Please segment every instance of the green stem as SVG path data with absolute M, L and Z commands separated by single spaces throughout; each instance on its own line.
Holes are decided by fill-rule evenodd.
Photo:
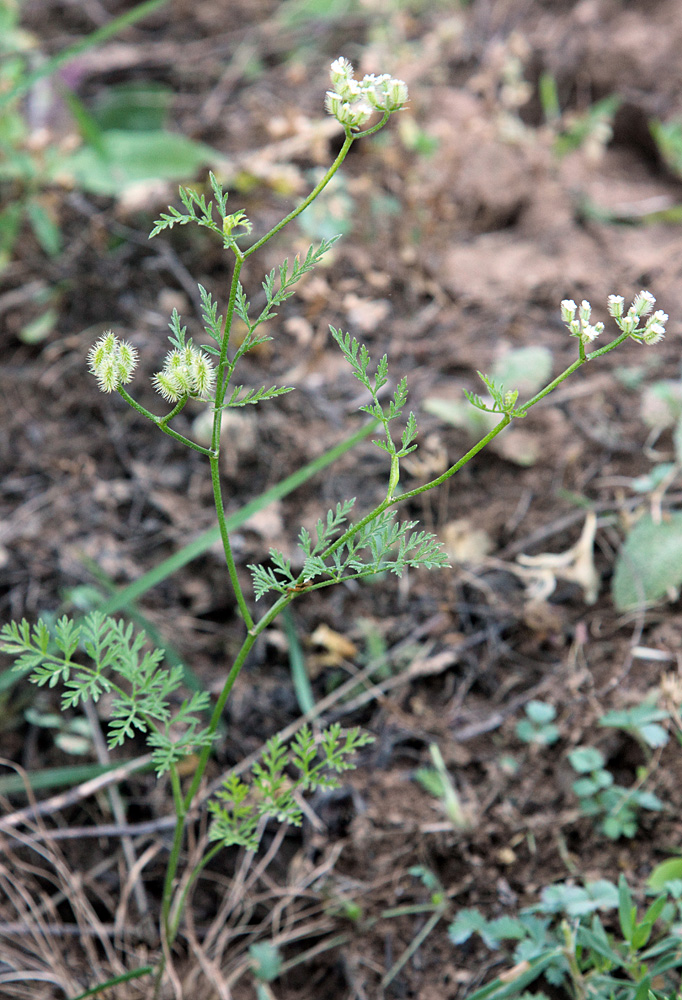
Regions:
M 415 937 L 400 957 L 382 978 L 380 986 L 384 989 L 390 984 L 404 966 L 415 953 L 431 932 L 436 926 L 444 913 L 438 908 L 430 917 L 421 930 Z
M 481 450 L 510 423 L 512 418 L 509 414 L 504 414 L 501 421 L 466 453 L 457 463 L 436 479 L 420 487 L 393 497 L 388 497 L 372 511 L 351 527 L 323 552 L 320 554 L 320 558 L 325 560 L 354 536 L 360 530 L 391 506 L 431 489 L 446 481 Z
M 345 544 L 360 530 L 390 507 L 438 487 L 454 475 L 516 418 L 524 417 L 529 409 L 550 393 L 584 364 L 611 351 L 628 338 L 629 334 L 625 333 L 607 345 L 578 359 L 522 406 L 509 413 L 502 414 L 500 422 L 475 444 L 453 465 L 438 477 L 421 486 L 391 497 L 391 487 L 396 477 L 393 458 L 391 464 L 391 471 L 388 495 L 380 504 L 358 522 L 354 524 L 319 556 L 324 561 Z
M 346 130 L 346 138 L 340 151 L 333 163 L 329 168 L 324 176 L 301 204 L 291 212 L 243 254 L 244 259 L 255 252 L 302 212 L 314 201 L 336 173 L 343 162 L 354 140 L 361 135 L 367 135 L 378 128 L 374 128 L 358 135 Z M 385 124 L 386 116 L 381 125 Z
M 202 750 L 189 788 L 182 799 L 177 771 L 170 772 L 176 809 L 176 820 L 172 844 L 165 877 L 162 901 L 162 927 L 166 948 L 169 952 L 177 935 L 189 890 L 200 871 L 220 848 L 220 844 L 210 850 L 190 878 L 180 894 L 174 898 L 174 886 L 179 865 L 186 818 L 204 776 L 211 753 L 212 743 L 227 700 L 250 651 L 258 637 L 293 600 L 294 594 L 283 594 L 255 625 L 247 605 L 239 581 L 229 538 L 221 487 L 219 465 L 220 437 L 224 398 L 232 371 L 227 352 L 239 285 L 239 277 L 245 259 L 260 248 L 311 204 L 333 177 L 343 162 L 355 138 L 377 131 L 389 119 L 387 113 L 376 127 L 356 135 L 346 128 L 346 138 L 338 155 L 324 176 L 303 202 L 246 251 L 242 252 L 234 244 L 232 248 L 236 259 L 231 281 L 229 298 L 224 320 L 217 374 L 211 449 L 202 448 L 167 428 L 165 424 L 134 401 L 123 389 L 118 390 L 131 406 L 170 435 L 208 456 L 210 463 L 215 507 L 228 570 L 236 599 L 248 630 L 247 634 L 229 672 L 215 705 L 208 727 L 208 737 Z M 153 998 L 158 997 L 166 964 L 165 954 L 156 967 Z
M 172 412 L 165 417 L 158 417 L 142 406 L 137 401 L 133 399 L 123 387 L 119 386 L 117 390 L 123 399 L 137 412 L 154 423 L 160 430 L 177 441 L 206 456 L 211 457 L 212 451 L 196 443 L 175 431 L 171 428 L 166 426 L 166 422 L 179 412 L 186 403 L 186 399 L 176 406 Z
M 246 255 L 241 253 L 238 248 L 232 247 L 236 259 L 231 281 L 229 297 L 223 325 L 220 354 L 217 369 L 216 393 L 214 407 L 214 415 L 212 441 L 213 450 L 217 455 L 220 445 L 220 433 L 222 417 L 222 407 L 229 379 L 225 377 L 225 368 L 229 366 L 227 354 L 235 307 L 240 274 Z
M 181 893 L 174 902 L 169 928 L 169 936 L 171 940 L 174 940 L 177 934 L 189 893 L 201 872 L 208 864 L 223 848 L 223 844 L 219 842 L 209 849 L 188 877 L 186 884 Z
M 210 458 L 211 477 L 213 488 L 215 508 L 227 566 L 231 582 L 240 611 L 248 630 L 252 629 L 254 622 L 248 607 L 240 584 L 232 550 L 227 527 L 220 480 L 219 463 L 219 456 L 214 454 Z
M 251 627 L 235 659 L 213 711 L 208 727 L 208 737 L 200 755 L 191 784 L 178 808 L 173 840 L 164 885 L 162 907 L 162 918 L 167 947 L 171 947 L 176 937 L 182 913 L 182 906 L 177 904 L 173 907 L 173 887 L 179 863 L 184 830 L 185 820 L 204 775 L 212 748 L 212 738 L 215 734 L 227 700 L 250 651 L 258 637 L 291 601 L 294 595 L 283 595 L 257 623 Z M 165 965 L 163 958 L 156 976 L 162 976 Z M 171 926 L 170 913 L 174 911 L 174 919 Z

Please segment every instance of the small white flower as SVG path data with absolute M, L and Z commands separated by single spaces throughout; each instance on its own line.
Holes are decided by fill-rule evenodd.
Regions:
M 607 301 L 607 306 L 609 314 L 615 319 L 617 320 L 621 318 L 623 314 L 624 300 L 623 296 L 615 295 L 609 295 Z
M 631 307 L 634 314 L 640 317 L 646 316 L 651 312 L 656 301 L 655 297 L 649 292 L 643 289 L 635 298 Z
M 664 338 L 665 334 L 665 328 L 662 324 L 656 323 L 652 323 L 647 325 L 642 335 L 642 342 L 649 346 L 654 345 Z
M 385 107 L 386 111 L 393 112 L 402 109 L 408 99 L 408 89 L 406 83 L 400 79 L 392 78 L 388 85 L 387 101 Z
M 581 304 L 579 308 L 579 317 L 582 324 L 589 324 L 592 308 L 590 303 L 586 300 L 582 300 Z
M 579 336 L 584 344 L 593 342 L 604 330 L 604 323 L 600 322 L 594 325 L 586 324 L 583 326 Z
M 369 74 L 364 77 L 361 86 L 368 101 L 375 109 L 390 113 L 402 109 L 408 98 L 408 92 L 407 85 L 401 80 L 391 78 L 389 74 L 383 74 L 379 76 Z
M 339 57 L 332 62 L 330 69 L 330 77 L 335 89 L 338 84 L 343 84 L 354 77 L 354 71 L 351 62 L 344 57 Z
M 111 330 L 109 331 L 95 343 L 88 353 L 88 362 L 90 371 L 95 375 L 101 391 L 108 393 L 131 381 L 138 357 L 137 352 L 130 344 L 116 337 Z
M 327 92 L 325 100 L 326 110 L 346 127 L 357 127 L 364 124 L 375 110 L 391 113 L 401 109 L 408 99 L 407 85 L 403 81 L 392 78 L 389 74 L 376 75 L 368 73 L 361 82 L 355 79 L 352 65 L 345 57 L 340 57 L 331 64 L 330 74 L 333 90 Z
M 659 342 L 665 337 L 665 325 L 670 317 L 662 310 L 657 310 L 646 322 L 642 335 L 642 342 L 650 346 Z
M 562 300 L 561 305 L 561 319 L 565 324 L 569 324 L 574 321 L 577 308 L 576 302 L 572 300 Z
M 631 334 L 635 332 L 639 324 L 639 318 L 633 311 L 632 306 L 626 315 L 621 318 L 618 322 L 620 329 L 625 333 Z
M 364 100 L 351 103 L 344 100 L 342 96 L 332 91 L 328 91 L 325 100 L 325 104 L 327 111 L 345 126 L 356 127 L 365 123 L 371 115 L 372 109 Z

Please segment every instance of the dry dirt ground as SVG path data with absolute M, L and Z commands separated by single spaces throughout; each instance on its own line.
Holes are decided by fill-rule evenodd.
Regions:
M 490 917 L 514 913 L 553 881 L 627 877 L 639 891 L 654 864 L 680 845 L 681 766 L 676 739 L 660 753 L 647 784 L 666 804 L 662 814 L 645 814 L 634 839 L 607 840 L 578 811 L 567 753 L 583 742 L 601 748 L 620 784 L 631 787 L 645 758 L 636 740 L 597 725 L 605 710 L 637 704 L 680 666 L 680 607 L 674 600 L 633 616 L 618 614 L 608 591 L 614 561 L 628 526 L 650 503 L 631 483 L 672 452 L 670 435 L 653 444 L 640 411 L 643 384 L 679 375 L 682 256 L 679 227 L 665 212 L 680 200 L 680 180 L 658 154 L 648 125 L 682 117 L 682 10 L 677 0 L 472 0 L 470 4 L 373 1 L 316 5 L 298 0 L 175 0 L 83 60 L 76 92 L 86 105 L 113 83 L 148 79 L 173 87 L 171 126 L 221 152 L 233 206 L 245 209 L 260 233 L 289 210 L 338 148 L 337 134 L 320 127 L 329 62 L 344 53 L 364 72 L 388 71 L 410 85 L 410 107 L 378 137 L 357 143 L 321 222 L 347 228 L 329 265 L 308 278 L 271 326 L 272 342 L 244 363 L 243 381 L 293 384 L 297 391 L 238 416 L 223 471 L 230 513 L 360 427 L 358 387 L 327 335 L 330 322 L 363 339 L 374 356 L 388 351 L 394 376 L 407 375 L 420 426 L 420 446 L 405 486 L 418 485 L 468 449 L 468 434 L 428 413 L 429 399 L 457 400 L 508 351 L 531 344 L 550 347 L 555 374 L 572 362 L 577 348 L 558 318 L 559 300 L 588 298 L 604 319 L 606 295 L 651 289 L 671 317 L 667 339 L 651 350 L 632 343 L 582 370 L 526 419 L 521 437 L 479 456 L 445 488 L 404 511 L 447 540 L 454 568 L 301 596 L 291 616 L 318 700 L 364 670 L 355 690 L 323 716 L 363 726 L 377 738 L 336 794 L 312 802 L 302 830 L 269 828 L 256 860 L 225 850 L 195 893 L 193 918 L 174 959 L 181 996 L 255 998 L 248 946 L 273 939 L 289 968 L 261 995 L 288 998 L 462 998 L 505 965 L 499 954 L 448 942 L 447 923 L 463 907 L 477 906 Z M 172 185 L 134 205 L 56 188 L 44 195 L 66 238 L 64 253 L 48 259 L 27 229 L 0 278 L 0 559 L 0 619 L 77 610 L 94 592 L 129 584 L 213 524 L 210 482 L 203 459 L 159 434 L 117 398 L 100 395 L 83 362 L 96 335 L 110 326 L 139 349 L 138 399 L 161 412 L 147 380 L 165 350 L 168 314 L 175 305 L 197 338 L 196 280 L 221 297 L 230 279 L 221 249 L 186 229 L 146 242 L 153 218 L 176 195 Z M 155 954 L 154 924 L 168 844 L 169 787 L 142 773 L 119 786 L 143 892 L 134 892 L 120 834 L 104 793 L 81 799 L 5 832 L 0 910 L 0 970 L 24 969 L 27 977 L 0 985 L 0 998 L 62 998 Z M 144 594 L 136 608 L 213 692 L 242 634 L 219 551 L 215 546 Z M 239 566 L 265 558 L 271 544 L 290 551 L 301 524 L 311 524 L 339 499 L 354 495 L 362 511 L 382 498 L 387 475 L 382 453 L 367 442 L 235 532 Z M 209 779 L 213 780 L 300 716 L 290 676 L 286 633 L 274 626 L 238 681 Z M 57 696 L 19 683 L 3 689 L 0 730 L 1 755 L 31 773 L 80 761 L 54 745 L 54 730 L 27 722 L 25 710 L 54 708 Z M 51 55 L 130 6 L 111 0 L 24 0 L 24 24 Z M 577 542 L 590 509 L 598 515 L 594 557 L 601 589 L 591 605 L 582 586 L 561 578 L 541 597 L 518 572 L 518 555 L 564 552 Z M 463 803 L 469 825 L 459 831 L 414 777 L 438 745 Z M 401 969 L 387 975 L 426 924 L 428 912 L 382 917 L 387 909 L 430 901 L 413 867 L 429 870 L 444 888 L 450 908 Z M 521 743 L 514 728 L 530 698 L 554 705 L 561 739 L 548 749 Z M 292 226 L 250 263 L 243 282 L 256 302 L 263 273 L 307 246 L 312 237 Z M 621 99 L 610 130 L 597 123 L 559 157 L 556 138 L 612 94 Z M 21 332 L 55 289 L 58 317 L 47 340 L 26 344 Z M 554 78 L 562 117 L 550 122 L 538 96 L 542 75 Z M 132 982 L 107 995 L 127 1000 L 148 995 Z M 58 141 L 72 129 L 65 115 L 52 123 Z M 2 803 L 7 815 L 27 804 L 17 794 Z M 679 502 L 673 488 L 663 499 L 663 511 Z M 187 434 L 198 409 L 176 425 Z M 532 465 L 515 460 L 530 447 Z

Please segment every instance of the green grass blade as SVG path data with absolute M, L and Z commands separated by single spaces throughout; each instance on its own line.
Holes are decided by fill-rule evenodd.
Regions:
M 302 648 L 298 638 L 293 617 L 289 608 L 285 608 L 282 614 L 282 623 L 288 645 L 290 670 L 298 704 L 302 714 L 306 714 L 314 709 L 315 703 L 314 696 L 305 664 Z
M 153 973 L 154 970 L 152 966 L 146 966 L 128 972 L 108 980 L 70 999 L 73 1000 L 85 1000 L 89 997 L 94 996 L 109 988 L 134 979 Z
M 4 107 L 12 101 L 25 93 L 39 80 L 50 75 L 82 53 L 100 44 L 138 21 L 167 2 L 167 0 L 147 0 L 134 8 L 53 56 L 33 71 L 27 74 L 8 92 L 0 95 L 0 108 Z
M 28 772 L 28 780 L 33 791 L 39 791 L 67 786 L 72 787 L 83 782 L 90 780 L 119 767 L 127 761 L 121 759 L 107 765 L 95 764 L 72 765 L 61 767 L 47 768 L 33 772 Z M 25 792 L 26 784 L 19 774 L 10 774 L 0 778 L 0 795 L 17 795 Z M 148 760 L 145 764 L 141 764 L 139 769 L 153 769 L 153 764 Z

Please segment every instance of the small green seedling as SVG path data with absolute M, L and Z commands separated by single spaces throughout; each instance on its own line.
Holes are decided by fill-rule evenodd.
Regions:
M 518 721 L 516 727 L 516 734 L 524 743 L 546 746 L 556 743 L 560 737 L 559 729 L 554 722 L 556 715 L 556 709 L 550 704 L 537 700 L 531 700 L 524 708 L 526 718 Z
M 514 1000 L 536 994 L 526 994 L 527 988 L 542 978 L 553 990 L 552 995 L 593 1000 L 644 1000 L 650 991 L 656 1000 L 667 1000 L 676 994 L 682 961 L 677 930 L 678 907 L 670 904 L 665 893 L 658 896 L 640 918 L 625 877 L 621 875 L 618 887 L 605 881 L 580 887 L 556 886 L 543 889 L 543 902 L 521 912 L 518 917 L 504 916 L 489 921 L 476 909 L 460 911 L 449 929 L 450 940 L 459 947 L 476 933 L 490 950 L 501 950 L 507 942 L 515 942 L 512 960 L 515 964 L 485 986 L 469 995 L 468 1000 Z M 618 931 L 607 931 L 597 910 L 618 910 Z M 658 923 L 658 934 L 651 944 L 654 928 Z M 550 897 L 550 889 L 562 890 Z
M 585 746 L 576 748 L 568 755 L 571 766 L 580 776 L 572 785 L 573 790 L 580 800 L 582 814 L 594 818 L 601 832 L 611 839 L 634 837 L 637 831 L 639 810 L 661 811 L 664 807 L 660 799 L 653 793 L 636 788 L 628 789 L 614 784 L 613 774 L 606 769 L 604 755 L 597 748 Z
M 666 745 L 669 738 L 668 732 L 660 723 L 670 719 L 670 713 L 664 709 L 657 708 L 655 702 L 658 695 L 654 694 L 654 700 L 647 700 L 629 709 L 610 711 L 599 719 L 600 726 L 617 728 L 632 735 L 646 750 L 657 749 Z
M 428 793 L 441 801 L 444 812 L 455 828 L 460 829 L 466 829 L 470 824 L 464 812 L 457 792 L 437 744 L 430 744 L 429 749 L 434 768 L 420 768 L 415 772 L 414 777 Z

